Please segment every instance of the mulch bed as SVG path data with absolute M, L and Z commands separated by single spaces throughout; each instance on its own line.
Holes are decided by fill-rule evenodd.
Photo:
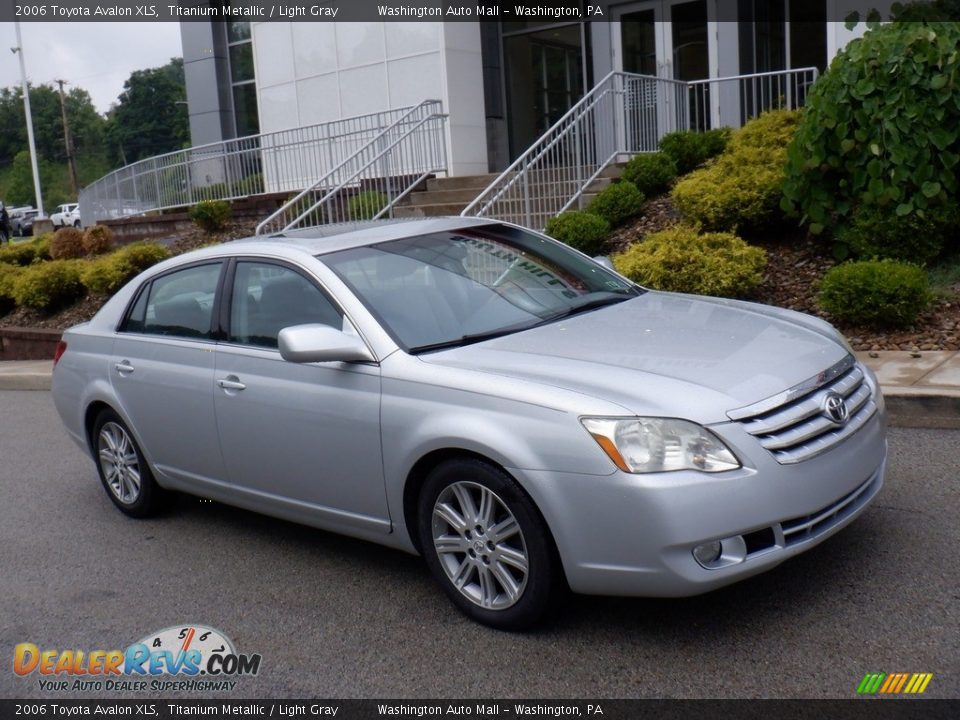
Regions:
M 819 280 L 827 270 L 836 264 L 825 245 L 807 236 L 785 230 L 780 236 L 756 242 L 767 250 L 768 262 L 763 281 L 750 300 L 813 314 L 833 322 L 829 316 L 818 308 L 815 299 Z M 909 328 L 883 331 L 837 324 L 857 351 L 903 350 L 907 351 L 960 350 L 960 286 L 955 286 L 939 299 Z M 34 310 L 20 308 L 0 318 L 0 326 L 29 327 L 63 329 L 90 319 L 107 299 L 101 296 L 89 296 L 58 313 L 46 316 Z M 661 230 L 680 221 L 668 195 L 648 201 L 643 215 L 632 223 L 614 231 L 608 245 L 610 253 L 621 251 L 632 243 L 641 241 L 646 234 Z M 256 223 L 231 223 L 223 232 L 210 235 L 198 229 L 167 242 L 176 255 L 208 245 L 251 236 Z

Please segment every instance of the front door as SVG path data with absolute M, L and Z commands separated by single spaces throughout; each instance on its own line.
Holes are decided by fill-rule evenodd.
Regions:
M 670 80 L 689 82 L 710 77 L 712 39 L 708 27 L 708 4 L 706 0 L 656 0 L 618 7 L 612 16 L 619 24 L 619 31 L 613 33 L 614 67 L 618 70 Z M 656 138 L 671 130 L 693 128 L 703 129 L 710 126 L 711 102 L 707 85 L 688 89 L 682 85 L 639 83 L 641 98 L 634 104 L 650 117 L 640 119 L 641 123 L 657 122 Z M 638 150 L 650 149 L 642 146 Z
M 217 348 L 214 390 L 217 425 L 227 474 L 243 503 L 341 532 L 366 534 L 390 532 L 380 447 L 380 377 L 379 366 L 337 362 L 306 364 L 284 361 L 277 350 L 277 336 L 282 327 L 319 322 L 341 329 L 349 325 L 338 308 L 317 285 L 298 269 L 275 261 L 250 259 L 236 262 L 230 298 L 229 336 Z

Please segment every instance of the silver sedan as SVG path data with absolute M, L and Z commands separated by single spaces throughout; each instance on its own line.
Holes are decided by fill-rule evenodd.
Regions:
M 742 302 L 647 291 L 551 238 L 507 224 L 457 218 L 373 224 L 359 229 L 315 229 L 231 243 L 175 257 L 145 272 L 116 294 L 90 322 L 66 331 L 57 353 L 52 395 L 69 434 L 93 457 L 107 494 L 120 511 L 139 518 L 155 513 L 169 491 L 182 491 L 423 555 L 436 579 L 457 607 L 478 621 L 509 630 L 533 624 L 562 589 L 598 594 L 679 596 L 701 593 L 767 570 L 836 533 L 864 510 L 882 486 L 886 453 L 884 405 L 875 379 L 831 326 L 807 315 Z

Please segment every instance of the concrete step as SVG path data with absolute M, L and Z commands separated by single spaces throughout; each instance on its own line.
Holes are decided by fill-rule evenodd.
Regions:
M 394 210 L 394 217 L 399 218 L 429 217 L 444 216 L 458 216 L 466 206 L 466 203 L 436 203 L 430 204 L 426 204 L 397 206 Z
M 418 205 L 442 203 L 463 203 L 465 205 L 473 201 L 479 194 L 482 189 L 476 188 L 465 188 L 461 189 L 438 189 L 425 191 L 413 192 L 402 200 L 400 204 L 403 206 L 410 205 Z
M 487 175 L 464 176 L 433 178 L 427 180 L 427 191 L 440 190 L 454 190 L 472 188 L 477 188 L 477 194 L 495 180 L 498 174 L 485 174 Z

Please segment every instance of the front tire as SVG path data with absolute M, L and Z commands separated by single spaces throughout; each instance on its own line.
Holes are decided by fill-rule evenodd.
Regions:
M 152 516 L 162 507 L 165 493 L 156 482 L 144 457 L 128 428 L 113 410 L 104 410 L 98 416 L 92 432 L 92 445 L 96 464 L 101 481 L 111 500 L 121 511 L 131 517 L 142 518 Z
M 421 491 L 418 508 L 418 532 L 422 550 L 430 570 L 454 604 L 469 617 L 481 623 L 503 630 L 521 630 L 537 622 L 548 606 L 559 575 L 551 538 L 537 509 L 513 479 L 491 465 L 475 459 L 457 459 L 442 463 L 429 474 Z

